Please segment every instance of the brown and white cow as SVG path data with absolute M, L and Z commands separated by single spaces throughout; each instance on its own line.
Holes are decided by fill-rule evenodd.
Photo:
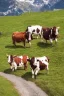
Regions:
M 27 62 L 28 56 L 27 55 L 21 56 L 19 56 L 7 55 L 8 61 L 9 65 L 10 63 L 10 68 L 11 68 L 13 72 L 15 70 L 19 67 L 23 67 L 24 66 L 25 71 L 27 68 L 27 64 L 28 60 Z
M 14 32 L 12 35 L 12 40 L 14 45 L 16 45 L 16 41 L 18 43 L 23 42 L 24 43 L 24 47 L 25 47 L 26 39 L 31 47 L 31 42 L 30 42 L 32 39 L 32 35 L 28 32 Z
M 51 44 L 52 43 L 54 39 L 56 43 L 57 41 L 58 36 L 59 32 L 59 28 L 61 27 L 55 27 L 55 26 L 51 28 L 42 28 L 43 32 L 43 34 L 42 32 L 43 37 L 46 41 L 47 43 L 47 40 L 50 40 Z
M 46 69 L 48 72 L 49 68 L 48 69 L 49 62 L 49 58 L 46 56 L 42 56 L 44 57 L 33 57 L 30 59 L 27 60 L 31 63 L 30 64 L 32 71 L 32 78 L 36 78 L 37 75 L 40 70 L 42 70 Z
M 30 32 L 29 33 L 37 35 L 37 39 L 39 35 L 41 38 L 42 33 L 41 35 L 42 31 L 42 26 L 38 25 L 30 25 L 32 26 L 28 26 L 26 30 L 26 32 Z

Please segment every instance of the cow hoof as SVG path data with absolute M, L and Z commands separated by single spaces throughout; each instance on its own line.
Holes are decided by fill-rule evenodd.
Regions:
M 38 40 L 38 37 L 37 38 Z
M 13 67 L 12 72 L 14 72 L 14 68 Z
M 34 78 L 34 75 L 32 75 L 32 78 Z

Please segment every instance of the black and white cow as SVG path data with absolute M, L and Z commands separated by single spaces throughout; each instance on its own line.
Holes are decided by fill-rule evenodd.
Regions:
M 42 34 L 42 26 L 38 25 L 30 25 L 32 26 L 28 26 L 26 30 L 26 32 L 30 32 L 29 33 L 37 35 L 37 39 L 39 35 L 41 38 Z
M 33 57 L 27 60 L 31 63 L 30 64 L 32 71 L 32 78 L 36 78 L 37 75 L 40 70 L 42 70 L 46 69 L 48 72 L 49 68 L 48 65 L 49 67 L 49 58 L 46 56 L 42 56 L 44 57 Z

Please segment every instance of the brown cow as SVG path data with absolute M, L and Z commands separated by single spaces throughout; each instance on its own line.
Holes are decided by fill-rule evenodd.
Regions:
M 52 43 L 54 39 L 57 43 L 57 39 L 59 32 L 59 27 L 55 27 L 55 26 L 52 28 L 42 28 L 43 32 L 43 34 L 42 32 L 43 37 L 46 41 L 47 43 L 47 40 L 50 40 L 51 44 Z
M 16 45 L 16 41 L 17 43 L 22 42 L 24 43 L 24 48 L 25 46 L 26 39 L 30 45 L 31 47 L 31 42 L 30 42 L 32 39 L 32 35 L 28 32 L 14 32 L 12 35 L 12 40 L 14 45 Z

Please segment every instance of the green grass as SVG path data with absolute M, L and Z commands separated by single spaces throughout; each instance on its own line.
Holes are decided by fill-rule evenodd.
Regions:
M 53 11 L 45 12 L 35 12 L 25 13 L 19 16 L 10 16 L 0 17 L 0 31 L 2 31 L 2 35 L 0 37 L 0 71 L 2 71 L 8 73 L 17 75 L 22 77 L 26 79 L 26 80 L 30 80 L 34 82 L 40 87 L 50 96 L 64 96 L 64 73 L 63 75 L 64 71 L 64 10 L 59 10 L 61 11 L 55 11 L 51 12 Z M 49 41 L 48 44 L 41 42 L 41 39 L 35 39 L 31 41 L 32 45 L 31 48 L 24 48 L 22 46 L 24 45 L 21 43 L 16 45 L 18 46 L 16 47 L 13 46 L 11 37 L 13 32 L 18 31 L 24 32 L 27 27 L 28 26 L 33 25 L 37 24 L 35 25 L 40 25 L 44 27 L 60 26 L 60 28 L 58 42 L 56 45 L 54 41 L 52 46 Z M 49 73 L 47 76 L 46 71 L 40 71 L 38 75 L 36 80 L 32 79 L 31 76 L 31 70 L 29 65 L 28 63 L 28 67 L 27 71 L 23 70 L 22 68 L 18 70 L 14 71 L 16 72 L 11 72 L 9 68 L 10 68 L 10 67 L 7 61 L 6 54 L 22 55 L 26 54 L 30 57 L 35 56 L 43 56 L 45 55 L 49 57 L 50 59 L 49 69 Z M 26 43 L 26 45 L 27 47 L 30 45 Z
M 0 77 L 0 96 L 20 96 L 13 87 L 13 84 L 9 82 L 9 81 L 2 77 Z

